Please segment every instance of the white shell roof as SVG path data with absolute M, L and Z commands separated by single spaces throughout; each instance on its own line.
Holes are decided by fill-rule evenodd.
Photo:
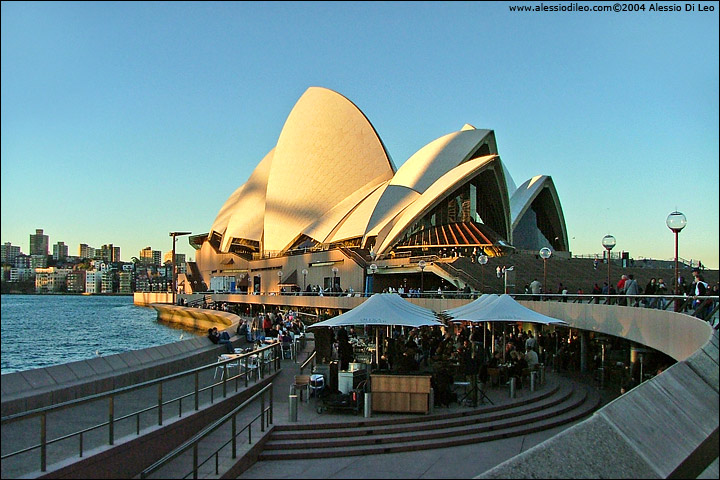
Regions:
M 265 191 L 274 152 L 274 148 L 266 155 L 255 169 L 245 184 L 238 188 L 225 203 L 212 226 L 211 230 L 223 235 L 220 251 L 227 252 L 231 242 L 232 238 L 243 238 L 251 240 L 260 241 L 262 234 L 262 225 L 265 207 Z
M 533 202 L 546 186 L 552 197 L 555 209 L 552 213 L 558 217 L 562 232 L 564 245 L 569 246 L 564 217 L 555 185 L 551 177 L 544 175 L 537 175 L 523 183 L 515 192 L 510 199 L 510 207 L 512 222 L 512 229 L 514 230 Z
M 376 249 L 377 253 L 384 253 L 391 248 L 400 234 L 415 221 L 424 214 L 439 201 L 447 191 L 453 189 L 458 184 L 485 168 L 491 167 L 494 162 L 499 162 L 497 155 L 487 155 L 466 162 L 454 168 L 441 177 L 416 200 L 404 210 L 393 227 L 383 239 L 378 239 L 380 246 Z M 503 179 L 498 179 L 500 184 L 504 187 Z M 508 211 L 509 205 L 505 205 L 505 210 Z M 506 219 L 509 223 L 509 211 Z
M 418 192 L 422 193 L 439 178 L 450 170 L 468 159 L 485 138 L 493 132 L 483 129 L 467 129 L 448 134 L 431 142 L 412 155 L 397 171 L 390 184 L 408 187 Z M 467 124 L 464 128 L 470 127 Z
M 324 88 L 311 87 L 300 98 L 290 113 L 278 140 L 268 178 L 264 224 L 264 247 L 266 251 L 279 251 L 287 248 L 297 236 L 324 216 L 334 207 L 356 192 L 373 188 L 392 178 L 394 167 L 373 127 L 359 109 L 342 95 Z M 339 211 L 322 221 L 332 229 L 346 215 L 347 211 Z

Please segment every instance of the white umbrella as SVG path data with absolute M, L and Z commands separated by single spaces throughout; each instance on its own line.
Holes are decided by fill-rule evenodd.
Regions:
M 478 312 L 482 312 L 489 304 L 497 300 L 499 296 L 495 294 L 483 294 L 482 296 L 471 302 L 462 306 L 443 311 L 442 315 L 451 319 L 456 322 L 465 321 L 475 322 L 480 320 L 473 320 L 477 317 Z
M 424 326 L 444 326 L 442 322 L 438 321 L 433 311 L 413 304 L 404 299 L 397 294 L 375 294 L 360 305 L 349 311 L 340 315 L 306 327 L 310 329 L 320 327 L 334 327 L 360 325 L 399 326 L 419 327 Z
M 361 325 L 392 326 L 396 325 L 413 327 L 430 326 L 445 326 L 442 322 L 438 321 L 433 311 L 411 303 L 394 293 L 387 294 L 374 294 L 360 305 L 349 311 L 340 315 L 307 327 L 309 329 L 320 327 L 335 327 Z M 379 330 L 376 330 L 376 356 L 379 363 L 380 351 L 380 345 Z
M 445 311 L 445 313 L 457 321 L 484 322 L 488 321 L 493 322 L 524 322 L 559 325 L 569 325 L 565 321 L 544 315 L 525 307 L 512 298 L 510 295 L 504 294 L 493 298 L 489 298 L 482 302 L 484 296 L 465 306 Z M 465 308 L 465 311 L 459 310 L 465 307 L 469 307 L 473 304 L 477 304 L 472 308 Z

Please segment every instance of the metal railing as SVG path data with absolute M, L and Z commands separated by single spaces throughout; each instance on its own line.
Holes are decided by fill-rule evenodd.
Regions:
M 149 428 L 155 425 L 162 426 L 167 412 L 166 407 L 176 402 L 178 406 L 177 417 L 183 417 L 183 400 L 193 398 L 191 410 L 198 411 L 200 407 L 200 395 L 207 393 L 210 405 L 215 402 L 215 388 L 221 388 L 222 398 L 227 397 L 229 383 L 234 381 L 235 393 L 239 390 L 241 380 L 244 380 L 244 387 L 248 386 L 249 378 L 253 371 L 257 372 L 256 381 L 260 380 L 273 370 L 278 371 L 282 355 L 280 342 L 227 359 L 168 376 L 54 405 L 2 417 L 1 424 L 3 429 L 12 428 L 14 424 L 36 418 L 40 419 L 37 435 L 40 442 L 0 456 L 4 468 L 7 461 L 19 455 L 34 451 L 38 451 L 40 472 L 47 472 L 48 448 L 60 442 L 78 437 L 78 456 L 81 457 L 88 450 L 106 445 L 112 446 L 117 438 L 116 429 L 123 420 L 135 419 L 134 426 L 134 435 L 141 436 L 141 414 L 157 410 L 157 419 L 143 428 Z M 48 438 L 48 418 L 52 417 L 59 426 L 67 423 L 67 416 L 54 415 L 72 409 L 78 409 L 77 417 L 82 418 L 83 412 L 79 408 L 98 401 L 107 401 L 106 421 L 52 438 Z M 120 416 L 114 414 L 118 408 L 117 399 L 126 394 L 136 394 L 141 396 L 143 389 L 156 389 L 155 401 L 139 409 Z M 190 391 L 168 399 L 164 398 L 164 387 L 171 382 L 189 377 L 191 382 L 183 383 L 183 391 L 192 386 Z M 107 441 L 99 442 L 99 445 L 85 445 L 85 438 L 90 433 L 107 427 Z M 222 380 L 216 382 L 215 377 L 203 379 L 206 385 L 201 386 L 200 374 L 216 368 L 223 368 Z M 234 376 L 228 376 L 228 364 L 236 362 L 238 366 L 238 373 Z M 255 370 L 250 363 L 250 357 L 257 355 L 259 361 Z M 137 402 L 137 399 L 127 399 L 128 403 Z M 245 369 L 240 371 L 241 363 Z
M 239 437 L 246 431 L 248 435 L 248 445 L 252 445 L 252 426 L 255 421 L 260 420 L 261 433 L 273 423 L 273 386 L 271 382 L 247 400 L 197 434 L 155 463 L 141 472 L 140 478 L 146 478 L 190 450 L 192 450 L 192 470 L 179 478 L 187 478 L 192 474 L 192 479 L 197 479 L 199 470 L 210 461 L 214 459 L 214 475 L 220 475 L 220 452 L 230 444 L 231 449 L 230 456 L 233 459 L 237 458 L 238 444 Z M 231 431 L 230 438 L 212 451 L 200 462 L 199 457 L 199 449 L 200 443 L 229 422 L 231 422 Z M 238 431 L 237 417 L 246 408 L 260 398 L 260 413 L 252 418 Z
M 313 371 L 316 361 L 316 356 L 317 352 L 315 349 L 311 354 L 306 360 L 300 367 L 299 370 L 300 374 L 303 374 L 303 371 L 309 366 L 311 372 Z

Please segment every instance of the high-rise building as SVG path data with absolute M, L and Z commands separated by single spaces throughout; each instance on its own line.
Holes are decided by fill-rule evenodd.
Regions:
M 63 260 L 68 257 L 69 253 L 69 246 L 65 245 L 64 242 L 59 242 L 53 245 L 53 260 Z
M 162 256 L 162 252 L 158 250 L 154 250 L 149 246 L 140 251 L 140 258 L 141 262 L 145 265 L 160 265 Z
M 6 242 L 6 243 L 0 246 L 1 253 L 0 254 L 1 264 L 12 264 L 15 258 L 21 254 L 20 247 L 18 246 L 13 246 L 10 242 Z
M 182 273 L 186 273 L 186 254 L 181 254 L 176 252 L 175 256 L 175 260 L 176 270 L 178 274 Z M 172 251 L 170 251 L 164 254 L 164 263 L 172 262 Z
M 113 244 L 108 244 L 101 247 L 101 258 L 105 261 L 110 263 L 115 262 L 120 262 L 120 247 L 114 247 Z
M 36 229 L 36 235 L 30 234 L 30 248 L 29 255 L 49 255 L 49 237 L 43 234 L 43 229 Z
M 80 244 L 79 247 L 79 251 L 78 253 L 80 258 L 90 259 L 94 259 L 96 254 L 96 249 L 87 245 L 88 244 Z

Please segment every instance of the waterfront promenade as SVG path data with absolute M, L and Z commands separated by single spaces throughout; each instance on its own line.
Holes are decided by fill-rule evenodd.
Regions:
M 671 312 L 632 312 L 630 308 L 595 305 L 576 305 L 545 302 L 543 313 L 574 320 L 575 328 L 602 330 L 610 327 L 618 336 L 636 340 L 643 339 L 650 347 L 672 352 L 681 362 L 612 403 L 575 427 L 478 444 L 427 451 L 312 460 L 260 461 L 240 475 L 244 478 L 279 478 L 290 475 L 297 478 L 346 478 L 363 473 L 364 477 L 390 477 L 412 478 L 489 476 L 493 478 L 528 477 L 533 470 L 558 472 L 556 462 L 561 462 L 563 475 L 578 478 L 586 475 L 573 476 L 579 467 L 588 466 L 596 475 L 611 470 L 651 472 L 656 477 L 669 468 L 703 467 L 692 476 L 699 477 L 708 472 L 717 474 L 717 463 L 700 461 L 705 447 L 717 441 L 718 350 L 717 333 L 696 319 Z M 105 473 L 95 478 L 133 476 L 138 473 L 120 469 L 129 463 L 145 465 L 136 453 L 128 454 L 130 446 L 140 443 L 130 438 L 132 427 L 118 427 L 115 445 L 111 448 L 89 446 L 82 460 L 77 458 L 77 439 L 63 446 L 74 460 L 62 460 L 60 453 L 48 457 L 48 476 L 82 477 L 76 468 L 81 465 Z M 222 415 L 222 409 L 239 404 L 246 391 L 241 387 L 237 393 L 232 393 L 223 401 L 197 415 L 195 420 L 178 417 L 177 406 L 163 410 L 164 424 L 162 428 L 151 428 L 141 438 L 144 450 L 165 445 L 167 451 Z M 287 395 L 291 381 L 299 366 L 292 360 L 281 360 L 279 370 L 252 385 L 257 391 L 263 384 L 273 383 L 275 426 L 288 421 Z M 202 337 L 187 342 L 205 342 L 186 351 L 157 360 L 158 365 L 183 364 L 185 369 L 192 363 L 212 366 L 222 349 Z M 7 429 L 3 412 L 2 446 L 3 456 L 26 437 L 37 442 L 38 427 Z M 356 416 L 345 414 L 316 414 L 313 402 L 299 404 L 298 422 L 357 421 Z M 100 422 L 107 413 L 107 403 L 87 407 L 81 415 L 57 423 L 78 426 L 86 418 Z M 23 473 L 3 461 L 3 478 L 24 475 L 31 478 L 39 476 L 37 455 L 24 454 L 31 470 Z M 678 426 L 684 430 L 683 445 L 658 457 L 648 457 L 657 447 L 677 437 Z M 544 462 L 539 464 L 522 454 L 535 444 L 532 450 L 541 449 Z M 609 422 L 619 428 L 629 427 L 620 438 L 611 436 L 605 427 Z M 613 463 L 613 452 L 602 448 L 608 442 L 627 455 Z M 181 464 L 176 474 L 169 470 L 161 477 L 178 478 L 188 472 Z M 489 391 L 490 398 L 501 402 L 507 390 Z M 665 412 L 679 409 L 685 413 L 673 415 L 674 423 L 668 426 Z M 566 451 L 578 456 L 572 466 L 562 459 Z M 591 457 L 607 462 L 603 471 Z M 313 347 L 309 341 L 300 361 Z M 176 346 L 166 348 L 166 352 L 184 350 Z M 607 327 L 597 321 L 603 317 L 609 322 Z M 176 441 L 174 434 L 183 433 L 184 437 Z M 114 460 L 109 451 L 120 452 Z M 201 475 L 210 479 L 214 474 L 207 472 Z M 147 415 L 157 419 L 157 411 Z M 3 407 L 6 396 L 3 381 Z M 208 368 L 206 377 L 214 376 Z

